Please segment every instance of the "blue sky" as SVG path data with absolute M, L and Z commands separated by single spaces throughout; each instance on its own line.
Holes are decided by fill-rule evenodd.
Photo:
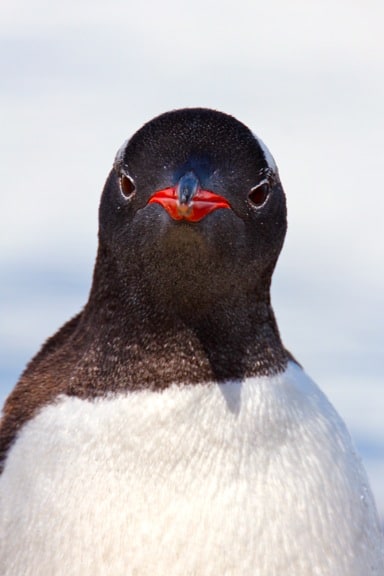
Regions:
M 101 189 L 119 145 L 146 121 L 162 111 L 185 106 L 209 106 L 235 115 L 263 138 L 277 161 L 288 201 L 289 227 L 287 240 L 274 278 L 273 301 L 284 342 L 328 395 L 346 421 L 365 462 L 384 518 L 384 389 L 383 385 L 384 295 L 383 157 L 384 41 L 382 30 L 384 11 L 380 0 L 325 2 L 272 0 L 268 3 L 251 0 L 225 1 L 99 1 L 3 0 L 0 7 L 1 124 L 0 267 L 1 344 L 0 401 L 7 395 L 26 363 L 48 336 L 81 308 L 87 298 L 97 243 L 97 210 Z

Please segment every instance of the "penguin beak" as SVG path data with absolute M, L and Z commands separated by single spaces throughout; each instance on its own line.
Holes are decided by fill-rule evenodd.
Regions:
M 199 180 L 193 172 L 189 172 L 180 178 L 176 186 L 163 189 L 154 193 L 149 200 L 147 204 L 157 203 L 161 205 L 174 220 L 186 220 L 190 222 L 197 222 L 201 220 L 210 213 L 220 208 L 232 208 L 227 200 L 223 197 L 210 191 L 201 189 Z

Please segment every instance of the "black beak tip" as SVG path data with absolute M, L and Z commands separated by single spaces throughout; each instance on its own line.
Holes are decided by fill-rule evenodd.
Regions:
M 197 177 L 194 172 L 190 171 L 183 175 L 180 179 L 177 185 L 177 193 L 178 199 L 180 204 L 189 204 L 200 187 L 200 183 Z

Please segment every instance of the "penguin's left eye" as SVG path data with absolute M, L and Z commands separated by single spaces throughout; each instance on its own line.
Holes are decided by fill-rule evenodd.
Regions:
M 252 204 L 257 207 L 261 206 L 266 200 L 269 194 L 270 188 L 268 182 L 264 180 L 254 187 L 251 190 L 248 196 Z
M 120 177 L 119 180 L 120 189 L 123 196 L 128 199 L 128 198 L 132 197 L 135 191 L 135 186 L 133 181 L 130 177 L 123 173 Z

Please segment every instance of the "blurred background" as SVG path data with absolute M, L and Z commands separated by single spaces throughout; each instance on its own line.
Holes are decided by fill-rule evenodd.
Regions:
M 2 0 L 0 7 L 0 113 L 1 117 L 0 156 L 0 272 L 1 338 L 0 405 L 14 385 L 26 363 L 48 336 L 81 308 L 87 299 L 97 244 L 97 208 L 102 187 L 119 145 L 146 121 L 166 110 L 188 106 L 208 106 L 233 114 L 263 138 L 277 161 L 288 200 L 289 216 L 288 237 L 274 277 L 273 303 L 285 344 L 327 394 L 348 425 L 369 474 L 383 520 L 384 516 L 384 321 L 384 190 L 383 104 L 384 100 L 384 6 L 380 0 L 290 0 L 250 1 L 172 0 L 134 2 L 129 0 Z

